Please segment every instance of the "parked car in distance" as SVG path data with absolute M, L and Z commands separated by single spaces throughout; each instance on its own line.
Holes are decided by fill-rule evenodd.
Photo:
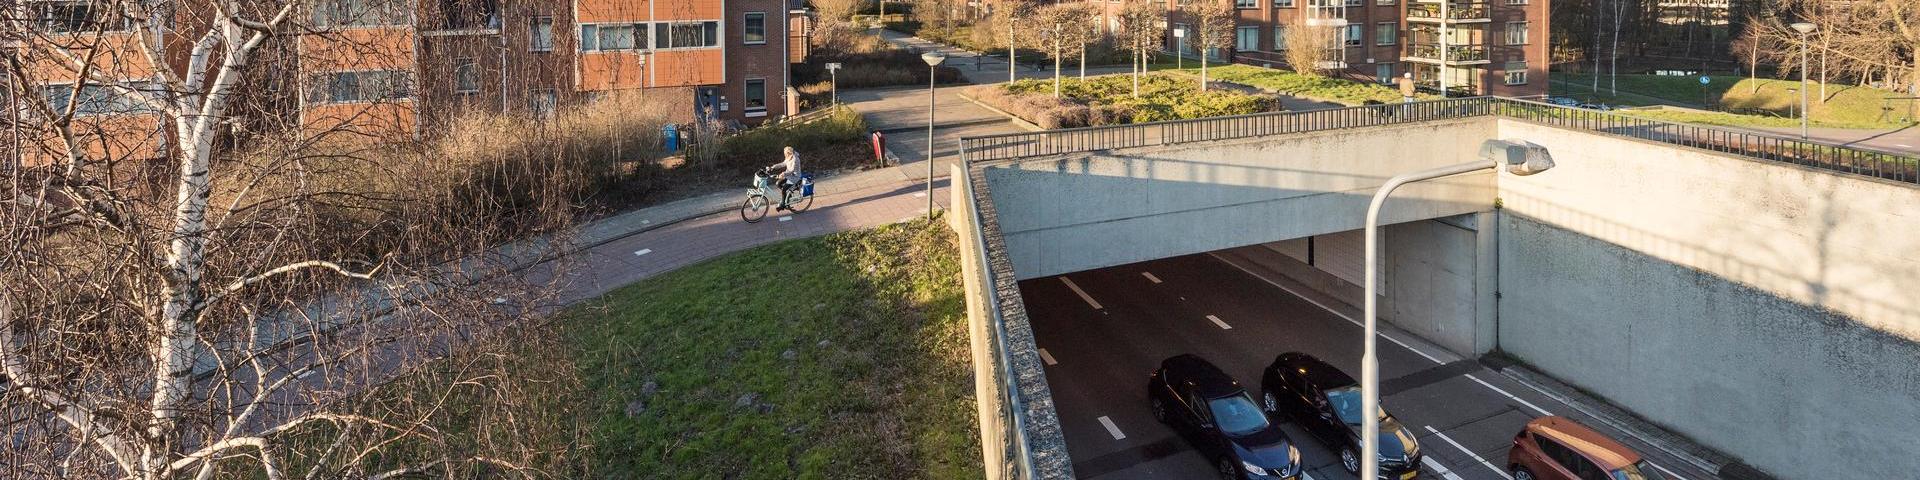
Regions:
M 1578 105 L 1578 108 L 1588 109 L 1602 111 L 1609 111 L 1615 108 L 1604 103 L 1599 103 L 1582 103 Z
M 1545 416 L 1530 421 L 1514 438 L 1508 457 L 1508 467 L 1514 480 L 1666 480 L 1670 478 L 1649 464 L 1637 453 L 1614 440 L 1570 419 L 1557 416 Z
M 1183 354 L 1166 359 L 1150 377 L 1148 387 L 1150 406 L 1156 420 L 1169 425 L 1213 463 L 1222 479 L 1244 480 L 1297 479 L 1302 470 L 1300 455 L 1289 437 L 1272 422 L 1239 383 L 1214 365 L 1195 355 Z
M 1545 99 L 1546 103 L 1563 106 L 1577 106 L 1581 103 L 1574 98 L 1568 97 L 1550 96 Z
M 1360 431 L 1362 422 L 1360 386 L 1352 377 L 1308 354 L 1297 352 L 1279 354 L 1262 374 L 1262 404 L 1270 412 L 1283 413 L 1339 454 L 1341 465 L 1350 473 L 1359 474 L 1362 448 Z M 1420 448 L 1414 434 L 1382 408 L 1377 414 L 1379 419 L 1380 455 L 1380 479 L 1411 479 L 1418 476 L 1421 463 Z

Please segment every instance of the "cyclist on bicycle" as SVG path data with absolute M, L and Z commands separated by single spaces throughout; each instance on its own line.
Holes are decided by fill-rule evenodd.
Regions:
M 781 204 L 777 210 L 784 211 L 789 209 L 786 205 L 791 190 L 801 184 L 801 177 L 800 160 L 797 153 L 791 146 L 783 148 L 783 161 L 769 166 L 765 170 L 771 173 L 779 169 L 778 179 L 781 192 Z

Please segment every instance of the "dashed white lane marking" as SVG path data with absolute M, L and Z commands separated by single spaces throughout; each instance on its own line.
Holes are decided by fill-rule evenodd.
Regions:
M 778 218 L 778 221 L 783 222 L 790 221 L 794 218 L 793 217 L 789 215 L 790 216 L 783 216 Z
M 650 220 L 648 220 L 643 219 L 640 223 L 644 225 L 649 224 L 650 224 Z
M 1121 432 L 1119 428 L 1106 416 L 1100 416 L 1097 419 L 1105 428 L 1114 440 L 1121 440 L 1126 438 L 1125 434 Z
M 926 194 L 925 192 L 917 192 L 911 195 L 914 197 L 919 198 L 923 198 L 927 195 Z
M 1364 323 L 1357 320 L 1312 298 L 1296 292 L 1291 289 L 1243 267 L 1233 261 L 1214 255 L 1218 259 L 1250 275 L 1265 281 L 1271 285 L 1295 296 L 1357 326 L 1364 328 Z M 1379 333 L 1381 337 L 1437 364 L 1444 364 L 1445 362 L 1384 333 Z
M 1544 416 L 1551 416 L 1551 413 L 1533 404 L 1491 384 L 1471 374 L 1468 374 L 1464 376 L 1500 394 L 1520 403 Z
M 1103 309 L 1102 305 L 1096 301 L 1079 287 L 1071 280 L 1068 277 L 1060 276 L 1061 281 L 1094 309 L 1099 310 Z
M 1896 146 L 1904 148 L 1914 148 L 1913 146 L 1905 144 L 1895 144 Z
M 1162 283 L 1162 281 L 1150 272 L 1140 272 L 1144 277 L 1153 283 L 1156 284 Z
M 1044 348 L 1038 349 L 1039 353 L 1045 364 L 1050 366 L 1055 365 L 1058 363 L 1052 355 Z
M 644 249 L 634 252 L 634 256 L 642 256 L 652 252 L 652 249 Z
M 1425 426 L 1425 429 L 1452 446 L 1461 451 L 1488 468 L 1492 470 L 1501 477 L 1509 480 L 1513 479 L 1507 472 L 1491 463 L 1439 431 L 1430 426 Z
M 1462 478 L 1454 473 L 1443 465 L 1431 457 L 1422 457 L 1422 463 L 1439 474 L 1447 480 L 1462 480 Z
M 1206 318 L 1224 330 L 1230 330 L 1232 327 L 1228 324 L 1217 317 L 1213 315 L 1207 315 Z
M 510 301 L 504 297 L 494 297 L 491 301 L 492 304 L 497 305 L 502 305 L 507 303 Z
M 1678 480 L 1687 480 L 1687 479 L 1672 471 L 1655 463 L 1648 461 L 1647 463 L 1650 465 L 1666 474 L 1672 478 Z

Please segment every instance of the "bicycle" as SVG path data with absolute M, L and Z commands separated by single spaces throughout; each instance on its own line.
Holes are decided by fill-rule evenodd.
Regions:
M 805 212 L 813 203 L 813 186 L 810 175 L 802 173 L 800 177 L 800 183 L 795 190 L 782 189 L 771 184 L 773 177 L 771 170 L 764 167 L 753 175 L 752 188 L 747 191 L 748 196 L 741 206 L 740 213 L 743 220 L 748 223 L 756 223 L 764 218 L 769 208 L 768 193 L 770 189 L 779 189 L 782 195 L 780 205 L 796 213 Z M 797 192 L 798 196 L 790 195 Z

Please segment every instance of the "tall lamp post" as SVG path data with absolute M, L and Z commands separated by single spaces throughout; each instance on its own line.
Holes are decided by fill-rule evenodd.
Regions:
M 934 179 L 934 117 L 936 98 L 937 67 L 946 60 L 946 55 L 937 51 L 931 51 L 921 55 L 922 60 L 929 65 L 929 99 L 927 151 L 925 160 L 928 166 L 926 182 L 926 192 L 929 222 L 932 222 L 934 205 L 933 185 Z
M 1544 148 L 1522 142 L 1490 140 L 1483 144 L 1481 151 L 1482 160 L 1396 175 L 1380 187 L 1372 197 L 1365 217 L 1364 258 L 1364 336 L 1362 366 L 1362 429 L 1363 449 L 1359 479 L 1379 478 L 1379 378 L 1376 351 L 1378 300 L 1377 296 L 1379 251 L 1378 217 L 1383 204 L 1394 190 L 1405 184 L 1472 172 L 1502 168 L 1515 175 L 1524 176 L 1535 174 L 1553 168 L 1553 160 Z
M 1800 70 L 1801 115 L 1802 139 L 1806 140 L 1808 136 L 1808 121 L 1809 113 L 1807 76 L 1808 64 L 1808 35 L 1818 28 L 1815 24 L 1807 22 L 1797 22 L 1790 25 L 1792 29 L 1801 34 L 1802 52 L 1802 64 Z

